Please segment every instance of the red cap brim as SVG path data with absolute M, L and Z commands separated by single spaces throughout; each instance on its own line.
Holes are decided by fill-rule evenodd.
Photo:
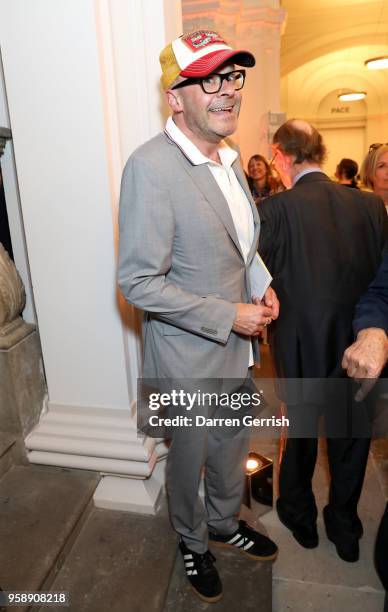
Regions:
M 210 53 L 194 62 L 181 71 L 180 75 L 184 77 L 204 77 L 215 71 L 216 69 L 227 61 L 233 59 L 233 63 L 239 66 L 252 67 L 255 65 L 255 58 L 250 52 L 242 50 L 218 50 Z

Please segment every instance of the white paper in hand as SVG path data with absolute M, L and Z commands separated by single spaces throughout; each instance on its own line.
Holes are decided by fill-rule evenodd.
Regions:
M 256 253 L 252 261 L 250 268 L 251 298 L 256 297 L 262 299 L 272 280 L 272 277 L 264 263 L 258 253 Z

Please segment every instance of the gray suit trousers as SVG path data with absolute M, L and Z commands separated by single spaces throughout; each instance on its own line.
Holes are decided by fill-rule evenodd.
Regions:
M 173 526 L 189 549 L 201 554 L 208 550 L 208 529 L 223 534 L 230 534 L 237 530 L 238 524 L 237 515 L 240 509 L 245 483 L 244 467 L 249 445 L 249 437 L 245 428 L 241 429 L 232 437 L 228 434 L 223 436 L 219 429 L 203 427 L 199 428 L 179 428 L 174 433 L 167 461 L 167 488 L 169 499 L 170 518 Z M 199 487 L 204 467 L 205 485 L 205 506 L 199 495 Z

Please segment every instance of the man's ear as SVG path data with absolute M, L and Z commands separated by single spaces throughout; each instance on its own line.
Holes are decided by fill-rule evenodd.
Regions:
M 183 108 L 181 98 L 179 94 L 172 90 L 167 90 L 166 93 L 168 105 L 169 105 L 173 112 L 177 113 L 182 112 Z
M 285 187 L 290 188 L 292 184 L 291 176 L 293 163 L 295 159 L 295 157 L 291 155 L 285 153 L 279 148 L 276 160 L 276 168 L 280 176 Z
M 287 168 L 287 163 L 286 154 L 279 148 L 278 147 L 276 154 L 276 168 L 283 171 L 284 172 Z
M 291 168 L 294 164 L 295 158 L 293 155 L 280 151 L 279 158 L 280 165 L 283 171 L 288 172 L 289 172 Z

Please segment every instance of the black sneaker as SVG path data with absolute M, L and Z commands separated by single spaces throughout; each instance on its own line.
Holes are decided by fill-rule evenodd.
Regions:
M 244 521 L 240 520 L 238 529 L 233 534 L 227 535 L 220 535 L 209 532 L 209 539 L 211 543 L 217 546 L 228 547 L 234 547 L 240 550 L 250 558 L 263 561 L 275 559 L 278 553 L 278 549 L 275 543 L 267 537 L 254 530 Z
M 181 541 L 179 544 L 185 566 L 186 575 L 193 589 L 202 600 L 209 603 L 214 603 L 219 601 L 223 595 L 222 586 L 217 570 L 213 564 L 216 560 L 209 550 L 203 554 L 199 554 L 187 548 L 185 544 Z

